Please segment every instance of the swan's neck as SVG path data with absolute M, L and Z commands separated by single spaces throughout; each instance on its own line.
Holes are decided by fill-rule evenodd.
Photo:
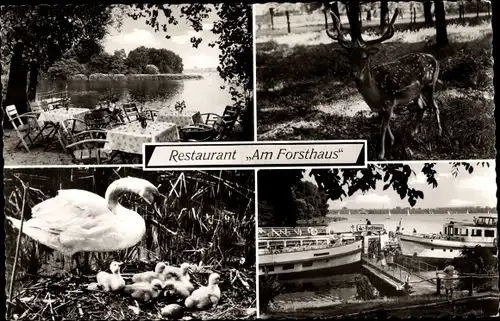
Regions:
M 123 178 L 115 181 L 108 187 L 105 194 L 105 198 L 108 204 L 108 208 L 113 212 L 117 213 L 116 212 L 119 207 L 118 198 L 124 193 L 129 192 L 139 194 L 142 189 L 143 189 L 144 185 L 144 180 L 131 177 L 126 177 L 128 178 Z

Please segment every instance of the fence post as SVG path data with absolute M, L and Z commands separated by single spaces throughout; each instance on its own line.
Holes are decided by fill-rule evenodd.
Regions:
M 441 277 L 440 279 L 438 275 L 437 278 L 436 282 L 437 286 L 437 294 L 440 295 L 441 293 Z

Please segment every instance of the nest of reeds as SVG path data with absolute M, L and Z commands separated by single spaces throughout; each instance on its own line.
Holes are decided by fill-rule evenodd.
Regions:
M 96 281 L 95 276 L 97 272 L 90 275 L 76 275 L 68 273 L 62 276 L 56 277 L 41 276 L 32 281 L 20 281 L 17 287 L 18 291 L 10 302 L 10 318 L 16 320 L 72 320 L 76 319 L 99 320 L 107 319 L 116 320 L 142 320 L 165 319 L 160 312 L 162 308 L 172 303 L 176 303 L 184 307 L 182 299 L 178 298 L 161 296 L 155 300 L 146 303 L 136 302 L 133 298 L 121 293 L 106 292 L 101 290 L 88 290 L 89 285 Z M 184 309 L 183 320 L 198 319 L 202 320 L 217 319 L 256 319 L 255 276 L 255 268 L 231 268 L 213 269 L 209 266 L 196 266 L 195 272 L 191 274 L 191 280 L 196 288 L 206 284 L 210 273 L 215 272 L 221 274 L 221 298 L 217 307 L 204 311 L 196 311 Z M 136 271 L 146 271 L 154 269 L 154 262 L 133 261 L 135 262 L 125 262 L 123 276 L 127 283 L 131 283 L 131 276 Z

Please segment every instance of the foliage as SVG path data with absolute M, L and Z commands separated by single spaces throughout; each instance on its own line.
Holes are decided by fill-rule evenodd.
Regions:
M 125 63 L 129 71 L 136 71 L 136 73 L 147 73 L 145 70 L 147 64 L 154 65 L 159 69 L 159 73 L 183 73 L 183 66 L 182 59 L 180 56 L 169 50 L 165 49 L 148 48 L 141 46 L 129 52 L 128 56 L 125 61 Z
M 463 248 L 459 257 L 458 257 L 453 260 L 453 264 L 456 270 L 461 274 L 465 273 L 480 274 L 487 274 L 491 275 L 494 274 L 498 275 L 498 260 L 493 255 L 491 248 L 482 247 L 478 245 L 474 248 Z M 491 289 L 492 284 L 492 280 L 488 278 L 474 278 L 472 282 L 475 289 L 478 290 Z M 471 279 L 460 279 L 458 286 L 460 288 L 469 289 L 471 283 Z
M 111 55 L 105 52 L 101 52 L 101 53 L 94 55 L 90 60 L 87 65 L 90 74 L 91 73 L 116 74 L 122 74 L 126 72 L 126 69 L 124 64 L 124 60 L 118 55 Z
M 424 198 L 424 193 L 410 186 L 409 180 L 411 176 L 416 174 L 408 164 L 368 164 L 367 168 L 361 169 L 312 169 L 309 174 L 314 178 L 320 192 L 324 193 L 329 200 L 342 200 L 359 192 L 365 193 L 376 188 L 378 182 L 384 182 L 384 190 L 391 188 L 403 199 L 407 200 L 411 207 L 415 206 L 418 200 Z M 295 226 L 297 221 L 298 209 L 294 192 L 301 183 L 305 170 L 260 170 L 258 174 L 259 202 L 264 202 L 273 207 L 273 219 L 275 224 L 285 226 Z M 436 177 L 435 163 L 424 163 L 419 171 L 426 176 L 427 184 L 435 188 L 439 187 Z M 457 170 L 464 168 L 470 175 L 473 171 L 475 165 L 465 162 L 454 162 L 452 166 L 452 173 L 458 173 Z M 489 166 L 489 162 L 478 162 L 476 166 Z
M 266 276 L 259 276 L 259 303 L 260 313 L 264 312 L 278 295 L 284 293 L 285 289 L 283 285 L 279 283 L 277 277 L 268 275 Z
M 37 85 L 39 71 L 47 71 L 50 66 L 62 57 L 65 52 L 80 42 L 86 40 L 103 39 L 107 32 L 107 27 L 114 22 L 112 14 L 113 8 L 117 8 L 121 5 L 95 4 L 77 4 L 57 5 L 40 4 L 24 6 L 12 5 L 3 6 L 1 12 L 0 36 L 2 43 L 0 56 L 11 60 L 8 86 L 4 104 L 15 104 L 20 114 L 27 111 L 28 94 L 25 87 L 29 88 L 30 97 L 34 97 Z M 28 70 L 30 73 L 28 85 Z
M 159 69 L 155 65 L 149 64 L 145 66 L 144 71 L 145 74 L 157 74 L 159 73 Z
M 50 78 L 55 79 L 67 79 L 69 76 L 79 74 L 85 74 L 87 73 L 83 65 L 79 64 L 75 59 L 69 58 L 63 58 L 54 64 L 47 70 L 47 74 Z

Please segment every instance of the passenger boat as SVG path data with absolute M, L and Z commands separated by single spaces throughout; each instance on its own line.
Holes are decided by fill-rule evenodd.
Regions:
M 259 275 L 274 275 L 282 279 L 287 279 L 311 276 L 317 276 L 321 274 L 336 274 L 349 273 L 361 266 L 361 256 L 363 252 L 367 253 L 370 242 L 379 241 L 384 228 L 382 224 L 371 225 L 359 224 L 349 232 L 336 232 L 326 226 L 292 227 L 276 227 L 258 228 Z
M 463 247 L 472 248 L 478 245 L 491 249 L 496 253 L 497 237 L 497 218 L 480 216 L 473 222 L 463 222 L 451 221 L 443 225 L 443 232 L 438 235 L 434 234 L 399 234 L 399 240 L 402 254 L 406 256 L 415 256 L 422 260 L 440 267 L 444 264 L 447 259 L 452 259 L 459 256 Z

